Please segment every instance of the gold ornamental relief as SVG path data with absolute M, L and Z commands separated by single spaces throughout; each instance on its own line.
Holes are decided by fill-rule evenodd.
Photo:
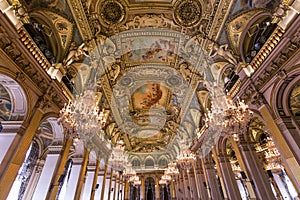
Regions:
M 202 11 L 200 2 L 196 0 L 189 0 L 187 1 L 177 1 L 179 2 L 175 7 L 174 17 L 176 22 L 180 25 L 185 27 L 189 27 L 195 25 L 200 22 L 201 16 Z
M 125 6 L 120 3 L 120 2 L 112 0 L 108 1 L 104 1 L 101 3 L 102 5 L 99 10 L 101 21 L 102 21 L 106 24 L 104 25 L 113 25 L 121 23 L 124 20 L 126 12 L 125 7 Z

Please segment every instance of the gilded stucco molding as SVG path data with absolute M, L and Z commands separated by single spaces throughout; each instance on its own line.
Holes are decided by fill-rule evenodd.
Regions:
M 94 37 L 90 27 L 89 24 L 84 8 L 80 0 L 67 0 L 68 4 L 70 7 L 72 14 L 73 15 L 77 26 L 81 36 L 84 41 L 88 41 L 92 39 Z
M 230 11 L 233 4 L 231 0 L 226 0 L 224 1 L 216 1 L 219 3 L 213 8 L 218 9 L 210 16 L 213 16 L 213 22 L 211 23 L 211 27 L 208 27 L 209 32 L 208 36 L 213 40 L 216 40 L 221 32 L 224 25 L 227 17 Z
M 300 30 L 298 30 L 291 36 L 292 40 L 286 42 L 281 46 L 279 51 L 273 51 L 272 53 L 277 54 L 273 56 L 272 54 L 262 62 L 256 72 L 251 76 L 252 82 L 249 78 L 244 80 L 241 84 L 242 86 L 236 96 L 238 96 L 242 99 L 249 103 L 252 98 L 254 98 L 258 91 L 263 92 L 265 88 L 269 83 L 271 81 L 279 75 L 279 79 L 281 75 L 280 71 L 284 70 L 284 68 L 289 61 L 299 50 L 300 46 L 300 42 L 294 40 L 298 37 Z M 252 101 L 255 102 L 257 101 Z
M 249 28 L 249 24 L 259 16 L 267 15 L 271 16 L 271 14 L 265 9 L 253 9 L 239 14 L 230 20 L 227 24 L 227 31 L 230 43 L 233 50 L 236 54 L 240 55 L 241 53 L 241 45 L 243 45 L 246 33 L 248 28 Z
M 264 61 L 270 53 L 274 50 L 277 45 L 281 40 L 284 33 L 284 31 L 279 27 L 277 27 L 270 37 L 257 54 L 253 59 L 250 64 L 255 72 Z
M 58 112 L 60 108 L 62 108 L 65 102 L 67 102 L 71 97 L 69 90 L 67 89 L 65 85 L 52 81 L 48 75 L 45 71 L 50 64 L 38 48 L 26 31 L 22 28 L 17 32 L 8 34 L 7 30 L 8 26 L 4 27 L 0 25 L 0 33 L 3 38 L 0 43 L 0 47 L 9 58 L 15 63 L 17 68 L 16 73 L 16 79 L 20 82 L 25 82 L 28 78 L 38 89 L 40 94 L 45 94 L 43 98 L 47 98 L 47 101 L 51 102 L 51 107 Z M 14 40 L 9 36 L 12 34 L 19 35 L 19 38 Z M 50 112 L 48 105 L 45 109 Z M 63 90 L 61 93 L 61 88 Z

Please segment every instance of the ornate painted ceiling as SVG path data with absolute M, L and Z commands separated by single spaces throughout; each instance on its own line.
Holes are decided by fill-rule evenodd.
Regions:
M 133 157 L 151 154 L 156 155 L 165 155 L 170 160 L 175 159 L 180 150 L 180 144 L 182 140 L 190 146 L 204 127 L 204 114 L 210 107 L 209 93 L 208 89 L 214 84 L 222 90 L 224 85 L 224 65 L 235 65 L 244 31 L 248 23 L 261 13 L 265 13 L 266 18 L 271 16 L 271 11 L 279 4 L 277 1 L 217 0 L 78 0 L 25 0 L 21 1 L 29 15 L 29 23 L 27 29 L 44 53 L 53 64 L 63 68 L 65 77 L 71 80 L 74 96 L 81 94 L 88 88 L 95 86 L 97 96 L 96 100 L 100 110 L 104 111 L 106 119 L 106 124 L 103 129 L 106 138 L 114 144 L 119 140 L 123 140 L 127 151 Z M 212 56 L 216 52 L 215 46 L 221 46 L 226 44 L 224 52 L 228 52 L 226 48 L 231 48 L 236 54 L 231 57 L 222 55 Z

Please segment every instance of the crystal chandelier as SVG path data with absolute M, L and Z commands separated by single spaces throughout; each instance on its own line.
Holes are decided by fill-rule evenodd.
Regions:
M 273 170 L 271 171 L 281 170 L 282 166 L 281 163 L 281 159 L 280 154 L 273 141 L 269 136 L 267 139 L 267 145 L 266 143 L 267 149 L 264 154 L 265 154 L 266 164 L 265 166 L 266 170 Z
M 127 157 L 124 153 L 123 141 L 119 140 L 116 145 L 112 150 L 112 152 L 108 161 L 108 164 L 114 169 L 119 171 L 123 171 L 128 162 L 128 158 Z
M 129 178 L 129 182 L 134 183 L 132 184 L 136 186 L 141 185 L 141 181 L 139 180 L 139 176 L 135 175 L 136 176 L 133 176 Z
M 226 132 L 231 133 L 235 141 L 239 141 L 239 134 L 245 132 L 247 127 L 248 122 L 251 120 L 253 112 L 249 109 L 247 104 L 242 100 L 237 99 L 239 100 L 236 104 L 231 98 L 228 98 L 227 101 L 228 105 L 228 109 L 225 112 L 224 122 L 223 125 Z
M 80 139 L 87 140 L 92 138 L 96 134 L 102 132 L 100 131 L 105 125 L 107 116 L 103 108 L 100 112 L 96 100 L 96 96 L 95 92 L 93 88 L 86 88 L 84 92 L 76 98 L 73 103 L 70 100 L 63 108 L 60 112 L 59 120 L 58 121 L 62 123 L 65 130 L 66 137 L 72 137 L 76 143 Z
M 167 185 L 167 180 L 164 179 L 160 179 L 159 181 L 159 185 Z
M 76 124 L 74 113 L 75 115 L 74 108 L 74 107 L 71 101 L 69 101 L 69 103 L 64 105 L 64 106 L 60 112 L 59 118 L 58 119 L 58 123 L 61 123 L 63 126 L 66 138 L 69 138 L 78 139 L 77 122 Z
M 128 163 L 125 167 L 125 169 L 123 175 L 125 177 L 129 179 L 131 177 L 136 176 L 136 172 L 135 171 L 132 167 L 131 163 Z
M 170 181 L 172 180 L 172 177 L 169 175 L 165 173 L 164 174 L 159 181 L 160 186 L 161 185 L 165 185 Z
M 179 174 L 179 171 L 176 165 L 178 165 L 174 162 L 170 163 L 168 165 L 167 171 L 166 169 L 165 174 L 170 176 L 173 177 Z
M 98 132 L 101 127 L 98 121 L 98 113 L 97 106 L 95 100 L 95 92 L 91 89 L 86 89 L 82 95 L 75 99 L 74 104 L 75 115 L 75 119 L 78 125 L 78 131 L 80 135 L 80 138 L 85 139 L 91 138 Z
M 233 172 L 237 178 L 241 178 L 241 171 L 242 171 L 240 166 L 237 160 L 238 159 L 231 158 L 230 161 L 231 167 Z
M 177 157 L 177 162 L 182 168 L 187 170 L 191 168 L 196 159 L 196 155 L 192 152 L 191 151 L 185 143 L 184 141 L 181 141 L 180 148 L 180 153 Z

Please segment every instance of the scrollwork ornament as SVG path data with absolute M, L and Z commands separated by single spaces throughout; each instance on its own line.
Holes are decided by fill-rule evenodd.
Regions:
M 121 23 L 124 20 L 126 12 L 125 9 L 124 4 L 123 6 L 120 2 L 112 0 L 108 0 L 110 1 L 104 1 L 102 2 L 103 4 L 100 9 L 100 14 L 101 18 L 106 25 L 112 25 Z
M 179 2 L 175 8 L 174 17 L 175 17 L 175 21 L 180 25 L 185 27 L 189 27 L 194 25 L 200 22 L 202 10 L 201 12 L 201 5 L 199 1 L 195 0 L 186 0 L 184 1 L 179 1 Z

